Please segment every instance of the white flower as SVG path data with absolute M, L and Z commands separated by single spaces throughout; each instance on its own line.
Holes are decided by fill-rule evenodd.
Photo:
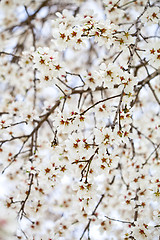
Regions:
M 64 69 L 63 64 L 59 57 L 58 52 L 53 51 L 48 48 L 43 48 L 39 47 L 35 53 L 33 53 L 33 61 L 35 64 L 35 68 L 37 68 L 40 72 L 40 80 L 42 83 L 45 82 L 48 84 L 48 83 L 52 83 L 52 80 L 55 78 L 61 77 L 61 76 L 66 74 Z
M 23 68 L 29 69 L 33 67 L 33 56 L 32 55 L 34 50 L 32 49 L 29 51 L 25 51 L 21 54 L 23 54 L 21 58 L 20 57 L 19 65 Z
M 137 222 L 136 221 L 136 225 L 133 229 L 132 228 L 133 232 L 132 234 L 134 238 L 139 240 L 150 239 L 151 237 L 150 232 L 151 234 L 150 229 L 150 227 L 144 222 L 139 222 L 141 221 Z
M 151 42 L 147 44 L 146 45 L 146 50 L 147 48 L 145 55 L 147 59 L 148 59 L 150 64 L 157 68 L 159 68 L 160 64 L 160 50 L 159 41 L 156 42 L 155 40 L 153 45 L 153 42 Z
M 160 20 L 160 12 L 159 7 L 148 7 L 148 8 L 142 16 L 141 19 L 141 21 L 145 24 L 147 23 L 149 25 L 154 24 L 158 24 Z
M 109 64 L 108 66 L 104 63 L 103 62 L 100 66 L 100 73 L 102 76 L 103 81 L 103 85 L 104 87 L 108 87 L 109 89 L 114 87 L 114 84 L 118 84 L 120 82 L 118 78 L 117 79 L 118 71 L 117 66 L 113 64 Z M 118 83 L 117 81 L 118 79 Z
M 65 28 L 69 28 L 74 26 L 75 22 L 75 19 L 71 12 L 65 9 L 62 11 L 62 14 L 59 12 L 56 13 L 56 15 L 58 18 L 52 22 L 54 28 L 57 27 L 59 27 L 60 23 L 61 24 L 65 26 Z
M 85 84 L 84 89 L 87 89 L 88 87 L 92 89 L 93 91 L 97 88 L 95 87 L 102 85 L 102 81 L 100 79 L 100 74 L 96 71 L 92 72 L 85 73 L 87 74 L 85 75 L 84 76 Z

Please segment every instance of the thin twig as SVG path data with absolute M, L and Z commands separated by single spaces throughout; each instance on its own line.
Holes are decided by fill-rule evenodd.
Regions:
M 92 215 L 95 215 L 95 213 L 97 209 L 102 201 L 105 195 L 103 193 L 97 204 L 95 208 L 92 213 Z M 88 222 L 88 223 L 85 228 L 79 240 L 83 240 L 82 239 L 85 233 L 90 226 L 92 220 L 90 218 Z

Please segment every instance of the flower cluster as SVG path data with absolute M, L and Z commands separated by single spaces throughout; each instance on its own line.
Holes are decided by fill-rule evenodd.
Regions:
M 148 25 L 157 24 L 158 24 L 160 20 L 160 16 L 159 7 L 151 7 L 153 8 L 148 8 L 142 16 L 141 19 L 144 24 L 147 23 Z
M 160 100 L 159 67 L 160 53 L 159 40 L 160 36 L 159 27 L 159 0 L 112 0 L 94 1 L 82 0 L 66 1 L 45 0 L 39 1 L 1 0 L 0 4 L 1 22 L 0 35 L 0 158 L 0 239 L 6 240 L 13 239 L 47 240 L 108 239 L 133 240 L 150 239 L 157 240 L 160 236 L 160 213 L 159 209 L 160 195 L 160 133 L 159 112 Z
M 149 43 L 147 47 L 146 56 L 148 60 L 149 58 L 149 63 L 154 66 L 158 66 L 160 62 L 160 51 L 159 42 L 155 42 L 154 47 L 153 44 Z
M 41 48 L 41 47 L 37 49 L 37 50 L 33 55 L 33 61 L 35 64 L 35 68 L 37 68 L 40 72 L 40 80 L 43 83 L 51 84 L 53 79 L 58 78 L 58 77 L 61 78 L 61 76 L 65 75 L 65 71 L 63 65 L 60 61 L 58 52 L 53 51 L 55 50 L 51 50 L 48 48 Z
M 98 20 L 95 15 L 93 11 L 87 11 L 82 15 L 78 14 L 75 18 L 67 11 L 65 10 L 61 14 L 57 13 L 58 18 L 53 22 L 54 32 L 53 30 L 54 43 L 63 50 L 68 47 L 73 47 L 76 49 L 80 49 L 87 46 L 87 39 L 94 38 L 94 41 L 98 43 L 99 46 L 105 45 L 108 49 L 113 43 L 118 44 L 120 48 L 128 45 L 135 41 L 129 32 L 125 32 L 119 33 L 118 28 L 108 20 Z

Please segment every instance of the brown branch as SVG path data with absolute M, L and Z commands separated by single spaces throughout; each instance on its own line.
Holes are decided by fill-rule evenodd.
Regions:
M 127 191 L 129 188 L 129 184 L 126 183 L 123 176 L 122 172 L 122 168 L 121 163 L 118 163 L 118 165 L 117 169 L 121 170 L 120 171 L 121 178 L 122 182 L 126 185 Z
M 88 175 L 90 168 L 91 163 L 96 153 L 97 155 L 99 148 L 99 146 L 95 151 L 94 153 L 90 158 L 88 162 L 88 166 L 87 171 L 85 178 L 86 178 L 85 181 L 85 183 L 89 183 L 88 182 L 87 178 L 88 180 Z
M 135 209 L 136 209 L 134 215 L 134 222 L 137 221 L 138 217 L 138 206 L 139 206 L 136 202 Z M 136 191 L 136 195 L 134 199 L 136 201 L 138 201 L 139 196 L 138 198 L 138 192 L 140 189 L 139 187 Z
M 90 225 L 92 220 L 90 218 L 88 222 L 88 223 L 85 228 L 79 240 L 83 240 L 82 239 L 84 235 L 87 230 L 88 228 L 89 230 Z M 95 215 L 95 213 L 97 209 L 102 201 L 105 195 L 103 193 L 97 204 L 95 208 L 92 213 L 92 215 Z
M 19 59 L 21 57 L 16 55 L 15 54 L 2 51 L 0 52 L 0 56 L 4 54 L 5 55 L 13 56 L 15 58 Z
M 121 220 L 116 219 L 108 217 L 109 216 L 105 216 L 106 218 L 112 221 L 114 221 L 123 223 L 132 224 L 130 225 L 135 226 L 134 222 L 127 221 Z
M 154 151 L 151 152 L 151 153 L 142 165 L 144 166 L 146 163 L 147 165 L 147 163 L 151 157 L 157 150 L 160 146 L 160 144 L 158 145 L 157 146 L 154 150 Z
M 133 128 L 137 131 L 138 135 L 142 135 L 144 137 L 152 144 L 155 149 L 156 145 L 149 137 L 148 137 L 143 133 L 140 131 L 139 131 L 137 127 L 136 127 L 132 124 L 131 123 L 132 128 Z
M 16 27 L 20 27 L 25 25 L 29 25 L 34 18 L 35 18 L 37 14 L 43 7 L 47 6 L 47 4 L 48 4 L 50 0 L 45 0 L 45 2 L 44 0 L 33 14 L 28 16 L 26 20 L 23 21 L 18 24 L 12 26 L 5 29 L 5 31 L 11 31 Z
M 160 101 L 157 96 L 155 92 L 155 91 L 149 81 L 148 83 L 147 83 L 155 98 L 158 104 L 160 105 Z
M 133 107 L 137 101 L 139 94 L 141 90 L 145 85 L 146 84 L 148 84 L 150 80 L 154 79 L 154 78 L 160 74 L 160 67 L 158 70 L 154 71 L 151 75 L 147 76 L 144 80 L 140 81 L 139 81 L 137 85 L 142 85 L 137 89 L 137 93 L 135 99 L 131 104 L 131 107 Z
M 30 136 L 28 135 L 24 135 L 20 136 L 15 136 L 17 137 L 12 136 L 12 138 L 4 140 L 1 140 L 0 143 L 0 148 L 4 143 L 8 142 L 19 139 L 23 138 L 27 138 Z
M 30 195 L 31 191 L 31 190 L 33 183 L 34 174 L 32 174 L 34 173 L 30 174 L 30 181 L 28 191 L 26 193 L 26 198 L 22 201 L 21 202 L 21 207 L 18 213 L 18 217 L 21 213 L 20 219 L 22 219 L 24 212 L 25 214 L 24 207 L 25 209 L 25 205 Z
M 40 120 L 38 124 L 29 135 L 29 137 L 33 135 L 36 131 L 38 131 L 41 126 L 48 118 L 60 104 L 61 101 L 59 100 L 57 101 L 56 101 L 55 105 L 48 111 L 50 112 L 47 112 L 44 116 L 44 117 L 41 121 Z
M 121 94 L 117 94 L 119 95 L 115 95 L 104 99 L 97 102 L 88 108 L 79 115 L 83 115 L 92 108 L 97 105 L 105 101 L 116 98 L 121 96 Z
M 120 98 L 118 106 L 116 112 L 113 122 L 112 127 L 112 132 L 114 130 L 116 123 L 116 119 L 117 121 L 118 114 L 120 110 L 120 108 L 122 101 L 124 93 L 124 89 L 120 95 L 119 93 Z
M 158 69 L 148 76 L 143 80 L 138 82 L 138 85 L 141 85 L 142 87 L 146 84 L 152 79 L 159 75 L 160 73 L 160 68 Z
M 28 124 L 27 121 L 24 120 L 24 121 L 17 122 L 4 127 L 1 128 L 4 129 L 15 126 L 21 124 L 26 123 L 24 124 Z

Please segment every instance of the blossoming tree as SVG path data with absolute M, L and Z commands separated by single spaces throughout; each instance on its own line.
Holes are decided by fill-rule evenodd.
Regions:
M 24 239 L 35 240 L 80 240 L 85 239 L 123 240 L 160 239 L 160 121 L 160 33 L 159 29 L 160 17 L 160 0 L 154 0 L 71 0 L 60 1 L 50 0 L 1 0 L 0 5 L 0 106 L 0 212 L 0 240 Z

